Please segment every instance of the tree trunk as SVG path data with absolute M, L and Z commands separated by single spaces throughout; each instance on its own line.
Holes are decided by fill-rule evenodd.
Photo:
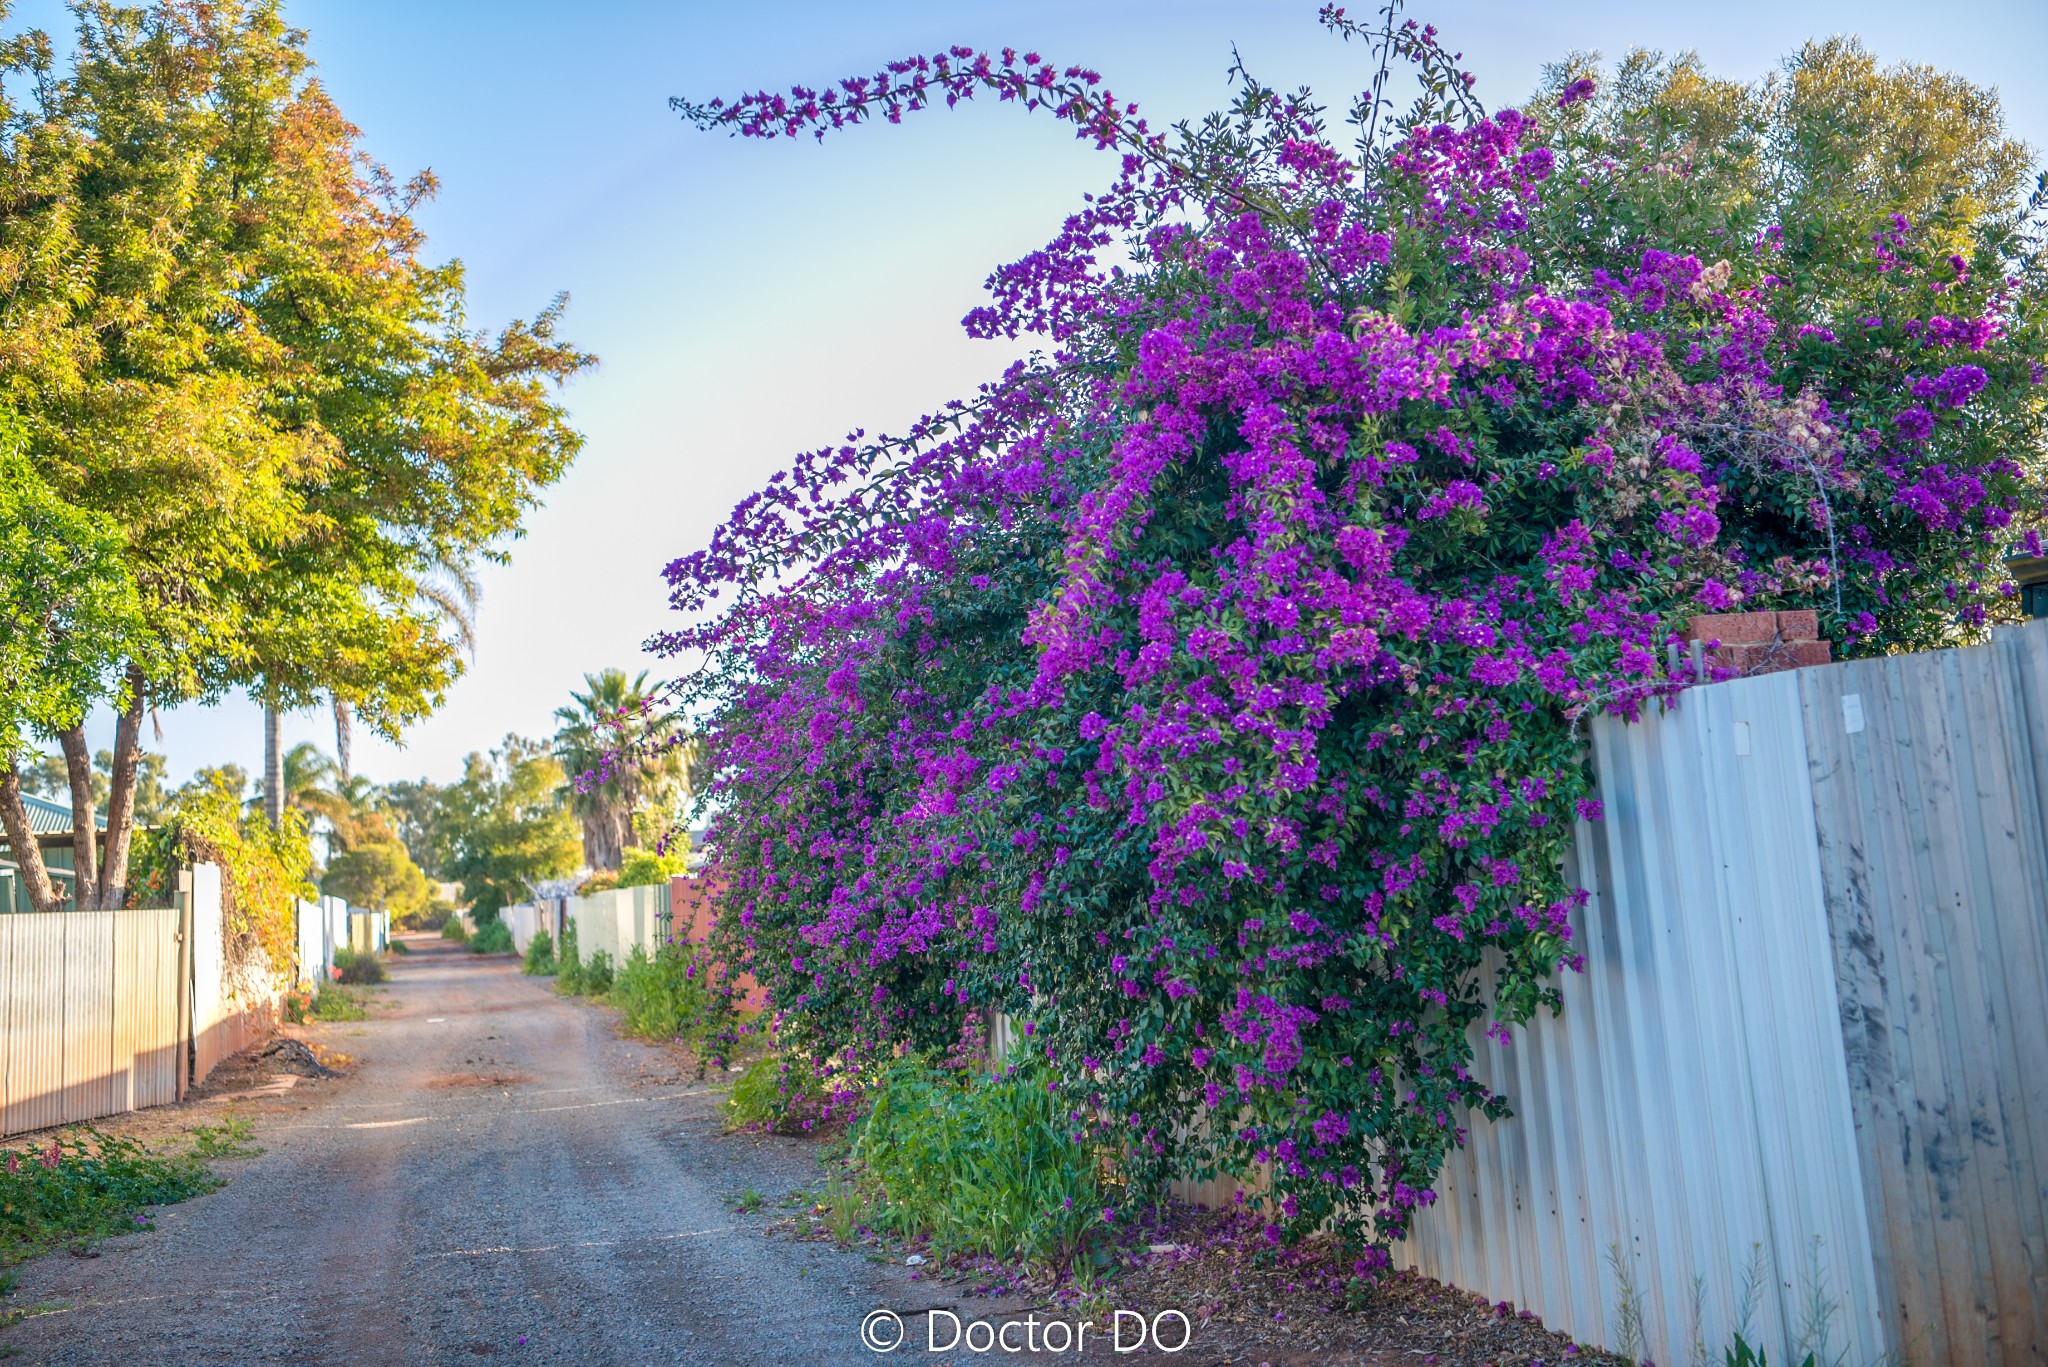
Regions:
M 108 827 L 100 878 L 98 905 L 106 909 L 121 909 L 126 903 L 126 881 L 134 824 L 134 803 L 140 751 L 140 731 L 146 704 L 146 683 L 140 666 L 132 663 L 128 667 L 128 703 L 117 718 L 107 814 Z
M 81 721 L 78 725 L 61 729 L 57 734 L 65 760 L 70 791 L 73 823 L 76 890 L 75 904 L 80 909 L 96 908 L 99 882 L 97 831 L 92 783 L 93 775 L 90 751 Z
M 10 850 L 34 911 L 42 913 L 62 910 L 41 854 L 23 799 L 17 762 L 10 758 L 0 769 L 0 826 L 4 826 Z
M 266 818 L 274 830 L 281 825 L 284 802 L 283 755 L 281 741 L 281 714 L 277 708 L 268 705 L 264 707 L 265 720 L 265 749 L 264 808 Z
M 336 695 L 331 697 L 336 733 L 336 751 L 339 782 L 345 786 L 351 778 L 351 760 L 353 725 L 352 709 L 350 703 Z

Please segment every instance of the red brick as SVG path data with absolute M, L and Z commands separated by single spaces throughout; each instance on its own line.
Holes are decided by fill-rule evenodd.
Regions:
M 1713 665 L 1732 669 L 1742 676 L 1831 663 L 1831 641 L 1819 641 L 1747 642 L 1721 646 L 1709 652 L 1707 656 Z
M 1760 612 L 1704 615 L 1691 618 L 1687 633 L 1687 640 L 1718 640 L 1728 645 L 1770 641 L 1777 635 L 1777 613 L 1768 611 Z
M 1730 669 L 1743 674 L 1752 672 L 1763 663 L 1769 643 L 1742 643 L 1721 646 L 1706 653 L 1710 665 Z
M 1785 641 L 1811 642 L 1818 639 L 1818 628 L 1817 613 L 1812 610 L 1781 611 L 1776 614 L 1778 634 Z

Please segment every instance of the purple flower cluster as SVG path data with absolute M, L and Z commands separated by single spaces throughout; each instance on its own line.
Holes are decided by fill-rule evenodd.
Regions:
M 1555 125 L 1522 111 L 1411 124 L 1363 159 L 1330 143 L 1316 109 L 1248 81 L 1232 123 L 1157 134 L 1080 69 L 956 48 L 829 89 L 681 107 L 701 124 L 761 137 L 817 132 L 984 93 L 1050 111 L 1120 159 L 1117 178 L 1042 251 L 996 273 L 970 332 L 1045 337 L 1051 350 L 891 439 L 862 436 L 799 458 L 667 575 L 688 622 L 656 643 L 698 663 L 674 698 L 702 726 L 722 909 L 713 945 L 768 988 L 785 1042 L 854 1066 L 905 1047 L 954 1051 L 984 1009 L 1007 1011 L 1065 1099 L 1076 1133 L 1117 1153 L 1134 1179 L 1268 1163 L 1288 1232 L 1333 1221 L 1365 1245 L 1400 1236 L 1471 1115 L 1504 1116 L 1508 1102 L 1471 1070 L 1481 1029 L 1506 1042 L 1576 964 L 1571 918 L 1585 896 L 1561 877 L 1575 822 L 1598 820 L 1580 724 L 1596 708 L 1625 716 L 1696 681 L 1667 649 L 1692 611 L 1811 604 L 1847 649 L 1880 650 L 1967 626 L 1980 565 L 2041 508 L 2027 469 L 1977 443 L 1974 417 L 2040 374 L 1995 316 L 2000 297 L 1899 220 L 1858 241 L 1855 298 L 1823 327 L 1787 304 L 1781 235 L 1717 260 L 1718 243 L 1631 244 L 1583 264 L 1585 207 L 1644 173 L 1581 137 L 1591 83 L 1568 86 Z M 1404 51 L 1435 71 L 1434 35 L 1406 30 Z M 1924 606 L 1929 581 L 1950 585 L 1938 621 Z

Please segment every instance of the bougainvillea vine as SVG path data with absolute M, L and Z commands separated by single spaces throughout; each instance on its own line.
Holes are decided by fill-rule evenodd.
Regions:
M 1563 874 L 1576 826 L 1600 819 L 1580 721 L 1596 709 L 1627 716 L 1696 682 L 1666 649 L 1696 611 L 1809 605 L 1850 653 L 1945 643 L 2010 612 L 1996 563 L 2041 523 L 2039 263 L 2006 239 L 1896 214 L 1846 228 L 1818 255 L 1748 209 L 1665 232 L 1642 208 L 1661 178 L 1697 174 L 1632 137 L 1593 79 L 1562 72 L 1528 108 L 1486 113 L 1432 31 L 1411 24 L 1382 34 L 1381 61 L 1416 65 L 1424 94 L 1406 119 L 1383 119 L 1375 94 L 1353 107 L 1357 146 L 1340 148 L 1317 107 L 1238 72 L 1233 107 L 1201 123 L 1155 131 L 1086 69 L 956 47 L 825 89 L 678 106 L 697 125 L 761 138 L 826 133 L 984 95 L 1050 112 L 1118 160 L 1115 178 L 1042 250 L 997 271 L 970 333 L 1041 338 L 1048 350 L 892 439 L 855 438 L 799 458 L 667 574 L 685 623 L 655 643 L 691 666 L 673 694 L 702 743 L 723 952 L 767 987 L 786 1043 L 845 1061 L 950 1046 L 989 1011 L 1006 1012 L 1084 1140 L 1115 1154 L 1135 1192 L 1175 1175 L 1269 1171 L 1276 1241 L 1333 1223 L 1374 1266 L 1476 1117 L 1505 1117 L 1510 1100 L 1474 1073 L 1474 1041 L 1556 1005 L 1583 894 Z

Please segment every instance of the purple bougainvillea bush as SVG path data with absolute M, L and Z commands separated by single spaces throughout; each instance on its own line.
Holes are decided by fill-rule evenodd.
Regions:
M 2038 234 L 2022 203 L 1962 214 L 1807 214 L 1789 231 L 1772 196 L 1696 194 L 1734 142 L 1675 153 L 1593 80 L 1562 68 L 1530 107 L 1488 114 L 1431 30 L 1391 25 L 1364 35 L 1333 10 L 1324 21 L 1380 59 L 1340 138 L 1317 106 L 1238 72 L 1227 112 L 1157 133 L 1086 70 L 957 48 L 826 89 L 678 107 L 700 126 L 764 137 L 825 133 L 971 97 L 1052 113 L 1117 161 L 1116 177 L 1041 251 L 997 271 L 970 333 L 1040 338 L 1043 351 L 895 439 L 860 439 L 802 456 L 667 573 L 686 623 L 658 641 L 688 667 L 674 697 L 703 743 L 724 955 L 765 985 L 786 1044 L 841 1063 L 950 1046 L 989 1009 L 1008 1012 L 1080 1139 L 1114 1155 L 1133 1194 L 1172 1176 L 1270 1168 L 1276 1241 L 1331 1223 L 1376 1264 L 1469 1126 L 1510 1106 L 1470 1071 L 1479 1031 L 1508 1040 L 1578 964 L 1564 861 L 1577 822 L 1597 821 L 1583 723 L 1596 709 L 1627 715 L 1693 681 L 1667 672 L 1666 645 L 1696 611 L 1805 606 L 1850 654 L 1954 642 L 2009 614 L 2001 557 L 2036 545 L 2042 498 Z M 1386 64 L 1413 66 L 1423 92 L 1406 118 L 1387 114 Z

